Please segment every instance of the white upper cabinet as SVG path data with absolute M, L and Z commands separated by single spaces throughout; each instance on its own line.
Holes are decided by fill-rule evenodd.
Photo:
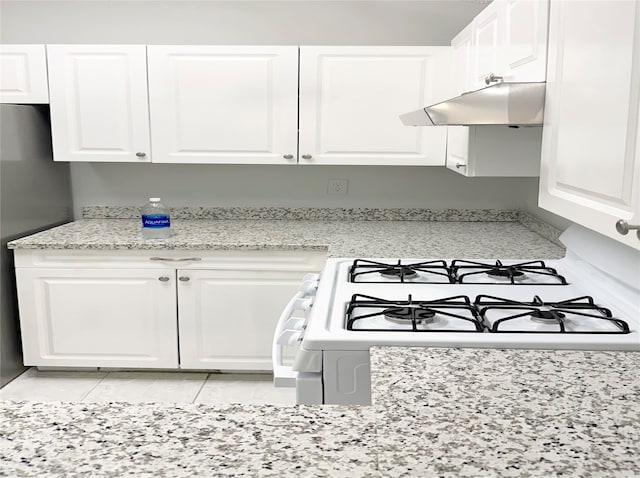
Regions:
M 503 5 L 504 17 L 504 46 L 502 50 L 502 68 L 500 72 L 504 77 L 504 81 L 513 81 L 544 82 L 546 77 L 548 14 L 549 0 L 498 0 Z
M 47 45 L 54 161 L 150 162 L 146 58 L 146 47 L 142 45 Z
M 544 82 L 546 74 L 546 56 L 548 0 L 494 0 L 464 29 L 451 42 L 452 51 L 454 95 L 488 86 L 486 79 L 492 74 L 510 82 Z M 448 126 L 446 166 L 451 170 L 466 176 L 497 176 L 529 177 L 539 175 L 541 134 L 540 127 L 514 129 L 503 126 Z
M 541 148 L 542 127 L 528 127 L 514 128 L 497 124 L 496 126 L 448 126 L 447 168 L 469 177 L 539 177 Z
M 451 81 L 453 90 L 450 95 L 456 96 L 473 89 L 473 75 L 472 71 L 474 58 L 473 57 L 473 31 L 472 24 L 470 24 L 451 40 L 452 70 L 453 74 Z
M 495 0 L 476 16 L 472 23 L 473 35 L 473 66 L 472 71 L 474 88 L 481 88 L 487 86 L 484 81 L 490 74 L 499 75 L 501 74 L 503 67 L 502 63 L 503 51 L 505 47 L 504 40 L 504 13 L 503 2 Z
M 508 82 L 544 82 L 546 74 L 546 50 L 549 0 L 495 0 L 476 16 L 470 25 L 472 30 L 472 69 L 470 73 L 474 90 L 488 85 L 486 80 L 492 74 Z
M 302 46 L 300 50 L 300 125 L 299 142 L 300 164 L 445 165 L 446 128 L 410 128 L 402 125 L 398 115 L 438 101 L 447 96 L 450 66 L 450 49 L 446 47 L 392 47 L 378 46 L 358 47 L 336 46 Z
M 587 2 L 552 2 L 550 11 L 549 56 L 539 198 L 539 206 L 640 250 L 640 240 L 635 230 L 623 236 L 616 231 L 616 223 L 621 219 L 632 225 L 640 225 L 640 128 L 638 119 L 640 106 L 640 2 L 591 1 Z
M 297 102 L 298 80 L 298 47 L 291 46 L 148 46 L 148 53 L 150 106 L 152 131 L 153 162 L 172 163 L 215 163 L 278 164 L 295 163 L 297 159 Z
M 45 45 L 0 45 L 0 103 L 27 104 L 44 104 L 49 102 Z

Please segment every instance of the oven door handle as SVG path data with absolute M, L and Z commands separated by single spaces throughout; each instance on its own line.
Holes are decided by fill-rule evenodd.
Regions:
M 286 332 L 285 325 L 292 317 L 294 311 L 300 307 L 300 303 L 305 296 L 305 292 L 298 292 L 288 303 L 282 313 L 278 321 L 274 334 L 272 345 L 273 381 L 275 387 L 295 387 L 295 381 L 299 372 L 293 371 L 291 367 L 283 365 L 283 350 L 284 346 L 280 337 Z

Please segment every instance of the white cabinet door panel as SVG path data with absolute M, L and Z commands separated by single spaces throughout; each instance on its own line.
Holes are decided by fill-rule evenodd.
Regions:
M 49 102 L 47 75 L 46 54 L 44 45 L 6 45 L 0 45 L 0 103 L 27 104 L 45 104 Z
M 65 161 L 146 162 L 150 161 L 146 58 L 146 47 L 142 45 L 47 45 L 49 75 L 51 114 L 54 160 Z
M 473 27 L 470 23 L 466 28 L 461 31 L 451 42 L 452 51 L 453 75 L 451 81 L 453 88 L 450 96 L 457 96 L 468 91 L 473 90 Z
M 548 14 L 548 0 L 506 0 L 504 21 L 505 35 L 505 43 L 503 51 L 503 60 L 504 70 L 503 74 L 505 81 L 526 81 L 541 82 L 545 81 L 546 75 L 547 20 Z
M 178 368 L 175 279 L 175 270 L 160 270 L 129 269 L 117 270 L 30 269 L 16 269 L 25 365 L 44 366 L 126 367 L 137 368 Z
M 476 17 L 473 22 L 473 47 L 474 51 L 473 74 L 473 85 L 474 89 L 486 87 L 485 78 L 491 74 L 500 75 L 502 69 L 502 51 L 504 43 L 504 11 L 500 2 L 494 2 L 490 4 L 481 12 Z
M 271 345 L 277 320 L 289 300 L 296 293 L 305 272 L 289 271 L 178 270 L 178 292 L 179 300 L 181 369 L 201 369 L 272 370 Z
M 448 47 L 317 47 L 305 46 L 300 48 L 300 164 L 342 164 L 443 165 L 447 128 L 411 128 L 401 125 L 398 115 L 434 102 L 442 96 L 444 71 L 449 71 L 450 59 Z
M 619 218 L 634 224 L 640 222 L 640 164 L 637 152 L 640 93 L 640 2 L 551 2 L 548 78 L 546 98 L 539 205 L 544 208 L 640 250 L 640 242 L 634 233 L 623 236 L 616 233 L 615 224 Z
M 294 46 L 273 47 L 251 46 L 149 46 L 149 86 L 154 162 L 189 163 L 238 163 L 281 164 L 297 161 L 297 87 L 298 49 Z M 283 158 L 286 154 L 292 157 L 288 160 Z

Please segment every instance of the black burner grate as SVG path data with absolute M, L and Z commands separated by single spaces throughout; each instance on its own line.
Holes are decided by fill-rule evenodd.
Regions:
M 407 301 L 392 301 L 355 293 L 347 306 L 347 330 L 367 331 L 420 332 L 483 332 L 484 327 L 477 311 L 467 296 L 458 296 L 426 301 L 414 301 L 410 294 Z M 393 328 L 362 328 L 357 325 L 360 320 L 375 318 L 384 318 L 394 323 L 405 322 L 410 328 L 401 329 Z M 429 328 L 438 316 L 454 323 L 459 322 L 459 327 L 437 328 Z
M 401 283 L 407 282 L 416 283 L 453 283 L 450 277 L 450 271 L 445 260 L 435 260 L 417 263 L 403 264 L 400 259 L 395 263 L 384 263 L 361 259 L 356 259 L 350 267 L 349 272 L 349 282 L 386 283 L 390 280 Z
M 624 321 L 613 317 L 609 309 L 596 305 L 592 297 L 584 296 L 557 302 L 544 302 L 539 296 L 535 296 L 531 302 L 521 302 L 503 298 L 485 295 L 478 295 L 474 302 L 483 320 L 488 323 L 487 314 L 493 311 L 509 311 L 509 313 L 492 323 L 487 331 L 495 333 L 560 333 L 583 334 L 625 334 L 630 332 L 628 324 Z M 553 325 L 557 325 L 557 330 L 553 331 L 543 330 L 505 330 L 504 327 L 510 322 L 527 317 L 535 322 Z M 586 320 L 604 321 L 613 326 L 611 330 L 567 331 L 567 320 L 578 322 Z M 513 311 L 517 311 L 514 315 Z
M 549 267 L 542 261 L 532 261 L 515 264 L 504 265 L 499 259 L 494 264 L 477 262 L 464 260 L 453 260 L 450 267 L 451 278 L 454 283 L 475 284 L 507 283 L 515 285 L 535 283 L 537 285 L 567 285 L 566 279 L 553 268 Z M 488 277 L 495 280 L 497 282 L 488 282 L 484 279 Z

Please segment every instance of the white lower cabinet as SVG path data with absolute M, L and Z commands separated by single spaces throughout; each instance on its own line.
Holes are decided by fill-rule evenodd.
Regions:
M 304 275 L 321 270 L 326 256 L 323 252 L 256 251 L 221 251 L 203 254 L 174 251 L 78 251 L 16 250 L 15 254 L 18 295 L 25 365 L 65 367 L 153 368 L 174 369 L 271 370 L 271 342 L 277 321 L 288 300 L 295 294 Z
M 271 370 L 271 342 L 278 317 L 299 286 L 303 275 L 298 271 L 279 270 L 178 270 L 179 328 L 181 369 L 218 369 Z
M 70 366 L 158 368 L 176 368 L 178 364 L 176 318 L 175 271 L 168 269 L 151 270 L 141 269 L 92 269 L 18 268 L 16 272 L 25 365 L 40 366 Z

